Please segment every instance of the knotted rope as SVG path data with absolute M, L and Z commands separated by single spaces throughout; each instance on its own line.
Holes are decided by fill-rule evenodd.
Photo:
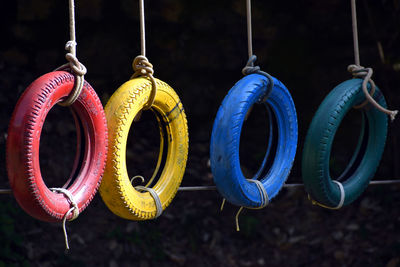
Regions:
M 251 55 L 248 60 L 245 67 L 242 70 L 242 74 L 246 76 L 247 75 L 257 73 L 255 74 L 259 74 L 265 76 L 268 80 L 267 90 L 262 100 L 260 101 L 264 102 L 268 97 L 271 92 L 274 85 L 274 82 L 272 76 L 265 72 L 261 70 L 259 66 L 254 66 L 254 62 L 257 60 L 257 56 L 255 55 Z
M 69 71 L 73 73 L 75 77 L 75 82 L 74 87 L 67 99 L 63 101 L 58 103 L 59 105 L 64 106 L 69 106 L 73 104 L 80 95 L 83 88 L 84 82 L 84 76 L 87 72 L 86 68 L 77 58 L 71 51 L 75 50 L 76 42 L 74 41 L 68 41 L 65 47 L 66 50 L 70 52 L 65 55 L 65 59 L 69 62 L 57 68 L 56 70 L 65 70 Z
M 363 79 L 362 88 L 366 98 L 366 101 L 359 105 L 353 108 L 360 108 L 364 106 L 369 102 L 380 111 L 390 116 L 391 121 L 393 121 L 399 110 L 394 110 L 392 111 L 385 108 L 378 104 L 372 97 L 375 91 L 375 84 L 371 78 L 373 73 L 372 68 L 365 68 L 360 65 L 359 45 L 358 40 L 357 14 L 356 9 L 356 0 L 351 0 L 351 5 L 352 27 L 353 36 L 354 56 L 355 64 L 349 65 L 347 69 L 355 78 L 359 78 Z M 371 85 L 371 93 L 368 92 L 367 87 L 368 81 Z
M 65 241 L 66 250 L 69 250 L 69 246 L 68 237 L 66 229 L 66 221 L 71 212 L 73 212 L 72 218 L 68 220 L 71 221 L 72 221 L 76 219 L 79 215 L 79 209 L 77 203 L 74 198 L 70 191 L 66 190 L 68 189 L 60 188 L 51 188 L 50 190 L 57 193 L 61 193 L 65 195 L 70 203 L 71 207 L 72 206 L 65 214 L 63 218 L 63 223 L 62 223 Z
M 58 103 L 59 105 L 64 106 L 68 106 L 73 104 L 79 96 L 82 90 L 84 83 L 84 76 L 87 71 L 86 67 L 81 63 L 79 61 L 76 56 L 76 47 L 77 45 L 75 31 L 75 11 L 74 0 L 69 0 L 69 14 L 70 36 L 70 41 L 66 42 L 65 48 L 68 52 L 65 56 L 68 62 L 55 70 L 67 70 L 73 73 L 75 77 L 75 82 L 74 87 L 67 99 L 63 101 Z
M 148 78 L 151 81 L 152 85 L 152 89 L 149 98 L 147 102 L 143 108 L 144 110 L 149 109 L 150 109 L 154 102 L 155 96 L 156 96 L 157 88 L 156 82 L 153 76 L 154 73 L 153 66 L 144 55 L 140 55 L 136 57 L 135 58 L 132 64 L 132 65 L 134 72 L 134 73 L 130 79 L 135 78 L 141 76 Z
M 353 64 L 348 66 L 348 71 L 352 74 L 354 78 L 359 78 L 363 79 L 362 88 L 366 98 L 366 101 L 359 105 L 354 107 L 355 108 L 361 108 L 367 104 L 369 102 L 380 111 L 390 116 L 391 121 L 393 121 L 398 112 L 398 110 L 389 110 L 383 107 L 378 103 L 374 100 L 373 95 L 375 91 L 376 87 L 375 83 L 374 82 L 371 78 L 373 74 L 373 72 L 372 68 L 364 68 L 364 67 Z M 369 82 L 371 85 L 371 92 L 368 92 L 367 86 Z

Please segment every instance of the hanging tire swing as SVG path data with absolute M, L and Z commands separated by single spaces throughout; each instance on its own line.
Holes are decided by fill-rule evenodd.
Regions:
M 143 220 L 154 219 L 160 216 L 162 212 L 171 202 L 177 192 L 185 172 L 188 150 L 188 131 L 186 117 L 181 101 L 173 89 L 167 84 L 153 77 L 153 66 L 145 56 L 145 23 L 144 0 L 139 0 L 141 43 L 141 54 L 135 58 L 132 65 L 135 72 L 129 81 L 125 83 L 112 95 L 105 108 L 109 131 L 109 152 L 105 171 L 100 190 L 101 197 L 109 209 L 115 214 L 123 218 L 133 220 Z M 132 181 L 137 177 L 142 178 L 142 182 L 146 181 L 142 176 L 138 175 L 130 179 L 128 175 L 126 164 L 126 148 L 129 131 L 134 120 L 140 117 L 142 110 L 151 110 L 155 115 L 158 122 L 160 133 L 160 150 L 156 168 L 152 176 L 145 186 L 132 186 Z M 166 157 L 163 156 L 165 150 Z
M 373 72 L 371 68 L 365 68 L 360 65 L 357 28 L 356 4 L 355 0 L 351 0 L 354 49 L 355 64 L 348 67 L 348 71 L 352 73 L 354 79 L 343 82 L 332 90 L 320 105 L 309 127 L 304 146 L 302 160 L 302 175 L 304 184 L 312 203 L 330 209 L 338 209 L 351 203 L 358 198 L 368 185 L 375 173 L 383 153 L 386 140 L 388 124 L 386 113 L 393 120 L 398 112 L 386 109 L 386 102 L 383 95 L 371 78 Z M 362 122 L 362 127 L 357 145 L 352 157 L 342 174 L 335 180 L 331 179 L 329 167 L 331 149 L 336 132 L 344 117 L 353 108 L 362 108 L 363 113 Z
M 332 90 L 320 105 L 309 127 L 305 141 L 302 160 L 302 176 L 306 190 L 317 203 L 329 208 L 339 208 L 352 202 L 365 190 L 376 171 L 383 153 L 387 134 L 387 130 L 388 124 L 387 115 L 378 110 L 371 104 L 367 104 L 363 109 L 363 118 L 361 131 L 356 149 L 344 172 L 339 176 L 338 181 L 332 181 L 329 168 L 331 150 L 335 134 L 345 116 L 353 107 L 358 105 L 365 101 L 365 95 L 362 89 L 363 79 L 352 79 L 342 83 Z M 386 102 L 380 90 L 376 87 L 374 98 L 381 106 L 386 107 Z
M 152 89 L 152 82 L 146 78 L 135 78 L 123 84 L 112 96 L 105 107 L 105 109 L 109 130 L 109 152 L 105 171 L 100 190 L 101 197 L 109 209 L 115 214 L 123 218 L 133 220 L 144 220 L 156 218 L 160 213 L 156 205 L 154 197 L 150 192 L 142 192 L 133 187 L 127 172 L 126 163 L 126 149 L 128 134 L 134 119 L 144 108 L 149 99 Z M 170 86 L 156 78 L 157 90 L 151 109 L 154 113 L 158 121 L 160 132 L 160 152 L 155 173 L 150 181 L 161 172 L 159 179 L 152 188 L 158 196 L 163 210 L 169 205 L 178 190 L 185 170 L 188 150 L 188 133 L 186 116 L 178 96 Z M 162 161 L 162 153 L 165 145 L 167 150 L 165 162 L 165 166 L 160 170 Z
M 289 175 L 296 152 L 297 140 L 297 118 L 294 103 L 286 87 L 274 77 L 272 90 L 268 93 L 268 85 L 269 81 L 265 76 L 258 74 L 250 74 L 239 81 L 228 93 L 219 109 L 213 126 L 210 149 L 210 161 L 215 183 L 221 195 L 233 204 L 240 206 L 254 208 L 262 206 L 263 200 L 258 185 L 251 181 L 259 179 L 266 191 L 269 200 L 276 196 Z M 270 128 L 275 128 L 270 134 L 268 148 L 261 166 L 256 175 L 250 179 L 246 179 L 241 170 L 239 152 L 240 137 L 243 123 L 250 108 L 257 103 L 264 105 L 267 109 L 270 119 Z M 277 144 L 271 144 L 275 138 Z M 276 137 L 271 136 L 276 133 Z M 264 177 L 259 177 L 264 173 Z
M 246 76 L 233 86 L 224 99 L 219 109 L 213 125 L 210 148 L 210 163 L 216 187 L 225 200 L 241 207 L 236 214 L 236 230 L 240 232 L 238 217 L 243 208 L 260 209 L 268 205 L 270 200 L 276 196 L 284 184 L 290 172 L 296 153 L 298 131 L 296 110 L 290 94 L 286 87 L 277 79 L 265 72 L 261 71 L 259 66 L 253 66 L 257 58 L 253 53 L 252 47 L 251 0 L 246 0 L 246 7 L 248 50 L 249 60 L 241 72 Z M 269 133 L 267 149 L 261 166 L 255 175 L 249 179 L 244 176 L 241 169 L 239 151 L 240 138 L 243 124 L 253 105 L 262 104 L 266 109 L 269 121 Z
M 64 71 L 57 71 L 43 75 L 32 83 L 19 99 L 12 116 L 9 126 L 6 150 L 7 158 L 7 169 L 10 183 L 16 200 L 27 213 L 40 220 L 51 222 L 61 221 L 71 207 L 70 199 L 63 194 L 57 193 L 47 187 L 42 178 L 39 161 L 40 136 L 44 122 L 49 111 L 55 104 L 59 103 L 69 96 L 74 87 L 75 79 L 73 75 Z M 95 194 L 100 183 L 105 164 L 107 149 L 107 129 L 105 115 L 100 101 L 92 87 L 85 81 L 81 94 L 71 106 L 78 134 L 77 143 L 77 154 L 75 160 L 74 168 L 68 181 L 62 188 L 69 191 L 80 213 L 86 208 Z M 81 147 L 85 149 L 84 155 L 80 155 Z M 71 219 L 74 215 L 70 213 L 66 219 Z M 81 143 L 82 138 L 86 143 Z M 79 162 L 83 162 L 82 167 Z

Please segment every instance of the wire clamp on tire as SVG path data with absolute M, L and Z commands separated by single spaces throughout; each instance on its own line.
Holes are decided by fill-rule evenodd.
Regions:
M 138 185 L 140 186 L 135 186 L 134 188 L 140 192 L 145 191 L 150 193 L 150 194 L 153 198 L 155 202 L 156 208 L 156 214 L 154 219 L 158 218 L 162 213 L 163 212 L 162 205 L 159 195 L 151 188 Z M 143 184 L 145 181 L 144 177 L 140 175 L 133 176 L 130 181 L 131 183 L 132 184 L 135 179 L 140 179 Z
M 342 207 L 344 203 L 345 197 L 345 193 L 343 185 L 339 181 L 333 180 L 332 182 L 338 185 L 338 186 L 340 190 L 340 200 L 337 206 L 335 207 L 330 207 L 322 204 L 316 201 L 311 198 L 310 194 L 308 194 L 308 198 L 312 203 L 313 205 L 317 205 L 321 207 L 334 210 L 342 208 Z
M 156 214 L 154 218 L 155 219 L 156 219 L 162 214 L 163 210 L 161 201 L 159 195 L 151 188 L 143 186 L 135 186 L 135 189 L 139 191 L 144 191 L 149 192 L 152 197 L 153 197 L 156 207 Z
M 261 200 L 261 205 L 258 207 L 240 207 L 235 217 L 236 226 L 236 230 L 239 231 L 240 231 L 239 224 L 239 216 L 243 208 L 254 209 L 261 209 L 265 207 L 269 204 L 269 198 L 267 192 L 262 183 L 258 180 L 251 179 L 247 179 L 248 183 L 249 182 L 255 183 L 260 194 Z
M 72 207 L 66 212 L 63 219 L 63 223 L 62 223 L 65 241 L 66 248 L 67 252 L 69 250 L 69 246 L 68 237 L 66 229 L 66 221 L 70 213 L 73 212 L 72 218 L 67 221 L 72 221 L 76 219 L 79 215 L 79 210 L 78 205 L 70 191 L 64 188 L 50 188 L 50 190 L 56 193 L 61 193 L 65 195 L 69 201 Z

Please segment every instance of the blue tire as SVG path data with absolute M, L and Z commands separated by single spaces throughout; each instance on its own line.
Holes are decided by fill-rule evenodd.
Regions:
M 274 85 L 267 99 L 263 101 L 267 92 L 268 79 L 264 76 L 259 74 L 252 74 L 240 79 L 228 93 L 219 109 L 213 126 L 210 149 L 210 158 L 211 168 L 216 186 L 223 197 L 233 204 L 251 208 L 260 207 L 262 199 L 256 184 L 247 181 L 242 172 L 239 157 L 239 146 L 242 127 L 245 117 L 252 105 L 260 102 L 266 106 L 270 119 L 270 129 L 275 127 L 275 131 L 270 131 L 269 143 L 265 157 L 258 172 L 253 178 L 261 181 L 268 195 L 269 200 L 276 196 L 286 180 L 290 172 L 295 156 L 297 144 L 298 132 L 297 117 L 295 107 L 289 91 L 280 81 L 273 77 Z M 266 161 L 270 162 L 270 170 L 264 170 L 267 166 Z M 272 139 L 276 140 L 276 145 L 271 144 Z M 265 173 L 264 177 L 259 177 L 261 173 Z M 270 135 L 277 134 L 275 138 Z

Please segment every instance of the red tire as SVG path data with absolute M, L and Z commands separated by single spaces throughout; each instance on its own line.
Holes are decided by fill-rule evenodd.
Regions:
M 64 194 L 52 192 L 43 181 L 40 170 L 39 157 L 40 136 L 45 119 L 49 111 L 56 103 L 61 101 L 69 95 L 74 85 L 74 76 L 67 72 L 61 71 L 55 71 L 44 75 L 33 82 L 26 90 L 20 98 L 13 113 L 9 126 L 6 150 L 7 156 L 7 170 L 10 183 L 16 200 L 27 213 L 40 220 L 51 222 L 61 221 L 63 217 L 71 207 L 69 202 Z M 77 155 L 75 161 L 74 168 L 79 170 L 73 170 L 69 180 L 75 177 L 72 184 L 67 188 L 72 194 L 81 212 L 87 207 L 99 187 L 105 164 L 107 149 L 107 128 L 105 114 L 101 103 L 97 95 L 91 86 L 85 81 L 82 92 L 71 108 L 73 112 L 78 135 Z M 85 144 L 81 144 L 81 137 Z M 80 151 L 83 145 L 82 156 Z M 68 219 L 72 217 L 71 213 Z

